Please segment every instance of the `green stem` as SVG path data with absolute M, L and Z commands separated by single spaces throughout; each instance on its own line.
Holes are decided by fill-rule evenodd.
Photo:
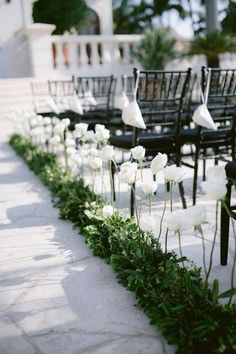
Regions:
M 201 237 L 202 241 L 203 253 L 203 262 L 205 277 L 206 279 L 207 273 L 206 261 L 206 257 L 205 242 L 203 233 L 202 228 L 200 225 L 198 229 L 199 230 Z
M 110 180 L 111 192 L 111 205 L 114 206 L 114 197 L 113 199 L 114 191 L 113 185 L 112 170 L 112 162 L 110 159 L 109 164 L 109 176 Z
M 165 254 L 167 251 L 167 245 L 168 239 L 167 241 L 168 237 L 168 228 L 166 229 L 165 240 Z
M 151 194 L 148 194 L 148 203 L 149 211 L 149 215 L 151 215 Z
M 172 213 L 173 209 L 173 183 L 171 180 L 170 185 L 170 210 Z
M 216 210 L 215 219 L 216 217 L 215 231 L 214 235 L 213 242 L 210 254 L 210 259 L 209 266 L 206 276 L 206 287 L 207 285 L 210 273 L 212 268 L 213 258 L 213 254 L 215 246 L 216 239 L 218 228 L 218 206 L 219 202 L 217 199 L 216 206 Z
M 181 241 L 181 234 L 179 230 L 177 232 L 178 236 L 179 246 L 179 249 L 181 258 L 183 258 L 182 248 Z M 184 262 L 182 259 L 182 263 L 183 267 L 185 267 Z
M 167 183 L 165 182 L 164 198 L 164 203 L 163 210 L 160 222 L 160 228 L 158 237 L 158 241 L 160 241 L 160 238 L 162 233 L 162 229 L 164 217 L 166 209 L 167 199 Z
M 234 245 L 235 247 L 234 252 L 234 256 L 232 269 L 231 274 L 231 294 L 229 298 L 228 305 L 230 305 L 232 301 L 233 296 L 234 282 L 234 276 L 236 264 L 236 240 L 235 225 L 233 220 L 231 216 L 231 221 L 233 230 L 234 238 Z

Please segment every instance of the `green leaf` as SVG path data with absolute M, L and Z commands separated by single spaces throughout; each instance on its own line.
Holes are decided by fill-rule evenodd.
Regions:
M 219 298 L 225 298 L 229 297 L 233 295 L 236 295 L 236 288 L 232 288 L 222 293 L 217 297 Z

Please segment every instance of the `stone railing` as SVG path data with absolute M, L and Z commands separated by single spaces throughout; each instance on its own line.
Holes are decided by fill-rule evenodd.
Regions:
M 115 35 L 111 36 L 95 35 L 73 35 L 70 34 L 61 36 L 57 35 L 51 36 L 52 49 L 53 53 L 53 61 L 54 71 L 61 74 L 90 75 L 114 74 L 115 75 L 132 73 L 132 67 L 137 64 L 132 56 L 132 51 L 135 46 L 140 40 L 143 37 L 139 35 Z

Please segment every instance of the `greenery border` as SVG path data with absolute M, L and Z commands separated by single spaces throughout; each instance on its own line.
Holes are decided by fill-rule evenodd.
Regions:
M 63 175 L 56 161 L 55 156 L 41 151 L 27 139 L 15 134 L 11 136 L 9 143 L 14 149 L 26 162 L 31 170 L 35 172 L 49 189 L 53 197 L 54 204 L 60 211 L 60 218 L 71 220 L 85 237 L 87 242 L 93 251 L 94 255 L 99 256 L 112 266 L 120 283 L 135 293 L 139 305 L 150 318 L 152 324 L 156 325 L 169 344 L 177 345 L 176 353 L 191 354 L 208 353 L 225 353 L 229 354 L 236 353 L 236 305 L 223 305 L 218 303 L 218 293 L 217 284 L 206 287 L 199 270 L 194 265 L 186 269 L 179 265 L 181 261 L 174 252 L 164 253 L 161 249 L 159 244 L 152 234 L 142 231 L 132 219 L 124 220 L 119 213 L 114 213 L 113 217 L 105 218 L 98 213 L 103 205 L 103 201 L 84 185 L 83 180 L 72 180 Z M 86 212 L 88 205 L 94 209 L 93 213 Z

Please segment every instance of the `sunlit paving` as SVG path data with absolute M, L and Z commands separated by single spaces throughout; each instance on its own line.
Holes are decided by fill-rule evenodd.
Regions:
M 1 118 L 0 141 L 0 238 L 1 245 L 0 266 L 0 353 L 7 354 L 123 354 L 163 354 L 236 353 L 236 162 L 235 157 L 236 107 L 236 2 L 232 0 L 180 1 L 136 0 L 70 0 L 0 1 L 0 112 Z

